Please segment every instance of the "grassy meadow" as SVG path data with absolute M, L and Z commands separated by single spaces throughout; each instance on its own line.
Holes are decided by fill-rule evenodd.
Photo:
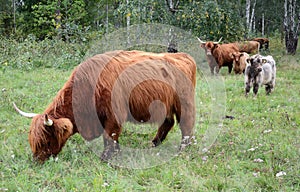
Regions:
M 41 44 L 29 42 L 21 44 L 2 40 L 0 50 L 0 136 L 1 145 L 0 154 L 0 168 L 1 180 L 0 191 L 300 191 L 300 57 L 299 50 L 296 56 L 287 56 L 282 49 L 283 45 L 276 39 L 271 40 L 271 52 L 277 63 L 277 75 L 275 91 L 270 95 L 266 97 L 264 88 L 259 88 L 258 98 L 253 98 L 251 93 L 247 99 L 244 95 L 243 75 L 227 74 L 227 67 L 221 69 L 225 85 L 226 109 L 224 115 L 233 116 L 235 119 L 222 119 L 223 126 L 214 144 L 204 152 L 199 143 L 194 143 L 181 153 L 158 165 L 143 169 L 125 168 L 113 166 L 109 163 L 101 162 L 98 156 L 82 138 L 78 133 L 70 138 L 57 158 L 51 158 L 43 164 L 34 163 L 28 141 L 28 132 L 31 120 L 20 116 L 12 107 L 13 101 L 23 110 L 41 114 L 68 78 L 73 68 L 79 61 L 85 50 L 81 45 L 73 45 L 66 49 L 64 45 L 45 41 Z M 201 102 L 197 109 L 199 119 L 196 123 L 195 130 L 196 139 L 200 141 L 209 124 L 212 100 L 210 91 L 206 81 L 198 75 L 197 96 Z M 133 133 L 128 127 L 121 136 L 119 144 L 133 147 L 143 145 L 151 140 L 156 130 L 150 131 L 145 135 Z M 180 138 L 178 125 L 168 135 L 166 142 Z

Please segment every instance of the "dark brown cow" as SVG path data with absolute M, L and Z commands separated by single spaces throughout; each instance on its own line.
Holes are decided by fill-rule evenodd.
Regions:
M 231 56 L 234 60 L 234 70 L 235 74 L 240 74 L 244 73 L 247 63 L 247 61 L 246 61 L 249 57 L 249 55 L 245 52 L 235 52 L 231 54 Z
M 154 146 L 159 145 L 166 137 L 169 131 L 173 126 L 175 122 L 175 116 L 180 125 L 182 136 L 182 146 L 189 144 L 193 129 L 195 117 L 195 112 L 194 95 L 196 79 L 196 64 L 192 57 L 184 53 L 164 53 L 158 54 L 139 51 L 115 51 L 94 56 L 82 63 L 74 70 L 69 79 L 58 93 L 52 102 L 42 114 L 36 114 L 23 112 L 15 106 L 15 108 L 22 116 L 33 117 L 29 133 L 29 141 L 34 157 L 42 162 L 50 157 L 58 154 L 70 136 L 76 133 L 80 133 L 86 140 L 91 140 L 102 135 L 104 140 L 104 150 L 101 157 L 102 161 L 110 158 L 113 153 L 119 149 L 118 139 L 122 129 L 122 124 L 127 121 L 131 121 L 135 123 L 147 122 L 154 123 L 158 123 L 160 126 L 155 137 L 152 141 Z
M 239 52 L 245 52 L 250 54 L 259 53 L 259 51 L 260 43 L 256 41 L 245 41 L 243 42 L 237 42 L 237 45 L 239 49 Z
M 212 74 L 214 74 L 214 70 L 216 70 L 216 73 L 219 73 L 220 68 L 223 66 L 228 66 L 228 72 L 231 73 L 233 66 L 233 60 L 231 57 L 231 53 L 236 52 L 240 51 L 239 50 L 238 46 L 234 43 L 223 44 L 219 44 L 222 38 L 217 42 L 211 42 L 213 41 L 205 42 L 203 41 L 198 38 L 201 44 L 201 46 L 205 51 L 210 69 Z
M 270 49 L 269 48 L 269 39 L 267 38 L 253 38 L 252 41 L 256 41 L 260 43 L 260 48 L 261 50 L 264 46 L 265 51 L 266 50 Z

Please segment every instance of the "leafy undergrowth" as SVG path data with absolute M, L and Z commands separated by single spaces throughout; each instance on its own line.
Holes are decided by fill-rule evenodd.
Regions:
M 227 69 L 222 69 L 226 92 L 226 115 L 234 117 L 233 119 L 223 119 L 223 126 L 217 139 L 211 147 L 204 150 L 200 142 L 209 124 L 209 119 L 212 112 L 212 94 L 205 80 L 199 77 L 197 92 L 199 99 L 196 133 L 197 140 L 183 152 L 168 158 L 166 162 L 162 162 L 157 165 L 143 169 L 126 168 L 116 167 L 109 163 L 101 162 L 97 153 L 93 150 L 91 145 L 85 142 L 78 134 L 70 138 L 63 150 L 56 158 L 52 158 L 42 165 L 34 162 L 31 155 L 31 151 L 27 140 L 30 120 L 22 117 L 15 112 L 12 106 L 12 102 L 16 102 L 21 109 L 41 114 L 70 75 L 71 70 L 64 70 L 49 68 L 40 68 L 25 71 L 18 69 L 9 68 L 0 74 L 0 111 L 0 127 L 1 149 L 0 158 L 1 190 L 16 191 L 300 191 L 300 154 L 300 80 L 299 76 L 300 64 L 292 57 L 285 56 L 278 60 L 277 78 L 275 92 L 266 97 L 264 88 L 260 88 L 257 99 L 251 96 L 245 99 L 243 89 L 243 76 L 233 75 L 226 75 Z M 134 148 L 143 145 L 145 149 L 155 134 L 155 130 L 148 131 L 146 135 L 142 135 L 140 131 L 130 131 L 130 125 L 124 131 L 120 140 L 121 145 Z M 168 135 L 166 143 L 180 139 L 180 132 L 177 125 Z

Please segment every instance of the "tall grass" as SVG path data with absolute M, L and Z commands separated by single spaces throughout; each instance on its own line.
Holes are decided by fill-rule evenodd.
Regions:
M 1 40 L 0 103 L 0 134 L 1 144 L 0 163 L 1 183 L 0 190 L 5 191 L 300 191 L 300 141 L 300 75 L 300 55 L 292 56 L 286 56 L 279 41 L 272 41 L 270 53 L 275 57 L 277 64 L 277 75 L 275 92 L 266 97 L 264 88 L 260 88 L 257 98 L 250 97 L 244 98 L 243 81 L 243 76 L 227 74 L 227 69 L 223 67 L 221 72 L 224 76 L 226 93 L 226 115 L 234 116 L 234 119 L 224 119 L 222 130 L 213 146 L 204 154 L 198 144 L 190 145 L 185 151 L 162 164 L 145 169 L 131 169 L 116 167 L 100 161 L 89 145 L 78 134 L 70 138 L 60 154 L 56 158 L 52 158 L 42 165 L 35 163 L 32 158 L 30 149 L 27 139 L 30 120 L 19 116 L 12 107 L 12 102 L 16 102 L 23 110 L 41 113 L 64 84 L 71 72 L 73 67 L 79 63 L 85 49 L 83 45 L 74 44 L 68 47 L 62 42 L 52 41 L 38 42 L 30 41 L 18 43 L 11 40 Z M 197 110 L 201 118 L 196 126 L 196 137 L 199 141 L 205 132 L 210 111 L 211 97 L 209 88 L 203 79 L 199 75 L 197 86 L 197 97 L 201 97 L 202 108 Z M 123 145 L 137 146 L 154 137 L 152 131 L 144 138 L 129 130 L 125 130 L 120 141 Z M 168 134 L 167 141 L 171 140 L 180 132 L 177 126 Z M 277 176 L 281 172 L 286 175 Z

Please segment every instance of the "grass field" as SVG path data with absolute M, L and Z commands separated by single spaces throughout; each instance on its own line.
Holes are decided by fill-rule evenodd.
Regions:
M 204 153 L 199 143 L 195 143 L 177 156 L 169 157 L 167 162 L 143 169 L 121 168 L 101 161 L 95 152 L 91 148 L 78 134 L 69 139 L 66 145 L 56 159 L 52 158 L 42 165 L 34 162 L 32 156 L 28 141 L 28 131 L 31 120 L 20 116 L 13 109 L 12 102 L 16 102 L 21 109 L 41 114 L 70 75 L 71 69 L 63 69 L 39 67 L 35 69 L 26 69 L 10 68 L 0 71 L 0 133 L 1 143 L 0 164 L 1 182 L 0 191 L 300 191 L 300 74 L 300 57 L 279 54 L 275 56 L 277 63 L 277 75 L 275 92 L 266 97 L 264 88 L 260 88 L 258 98 L 249 97 L 245 99 L 244 92 L 243 76 L 233 75 L 228 75 L 226 68 L 222 69 L 226 92 L 226 115 L 234 116 L 234 119 L 224 119 L 221 131 L 213 145 Z M 212 101 L 209 88 L 204 80 L 198 77 L 197 96 L 201 102 L 197 110 L 199 118 L 196 127 L 196 139 L 201 140 L 205 131 L 208 127 Z M 151 131 L 143 136 L 136 134 L 128 128 L 122 133 L 120 141 L 121 145 L 135 147 L 146 143 L 150 141 L 155 131 Z M 178 139 L 180 135 L 178 125 L 169 134 L 166 142 Z

